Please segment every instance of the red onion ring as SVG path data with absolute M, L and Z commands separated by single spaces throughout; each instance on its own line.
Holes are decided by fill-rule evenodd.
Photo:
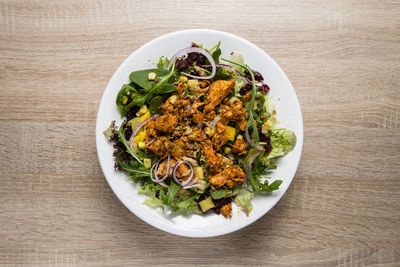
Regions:
M 245 136 L 248 143 L 253 147 L 259 150 L 261 150 L 264 148 L 260 145 L 256 145 L 252 140 L 250 137 L 249 132 L 248 126 L 246 124 L 245 132 Z
M 133 140 L 137 133 L 141 128 L 143 126 L 149 121 L 155 118 L 161 116 L 159 115 L 153 115 L 146 119 L 142 122 L 138 124 L 138 125 L 133 132 L 129 140 L 130 147 L 131 145 L 132 147 Z
M 248 177 L 248 175 L 252 165 L 252 163 L 257 156 L 262 152 L 262 150 L 258 150 L 251 158 L 248 164 L 246 172 L 244 182 L 243 180 L 242 188 L 246 188 L 245 187 Z
M 187 161 L 180 161 L 176 163 L 173 169 L 172 175 L 173 174 L 174 181 L 183 187 L 189 184 L 191 181 L 194 175 L 194 170 L 190 163 Z M 191 173 L 189 177 L 186 181 L 182 182 L 180 182 L 176 176 L 176 171 L 179 165 L 181 165 L 182 164 L 186 164 L 190 167 L 191 171 Z
M 159 163 L 162 160 L 160 159 L 156 161 L 153 165 L 150 170 L 150 177 L 153 182 L 158 183 L 160 182 L 157 176 L 153 177 L 154 174 L 156 174 L 155 171 L 153 175 L 153 173 L 154 169 L 158 167 Z
M 159 180 L 157 174 L 156 175 L 156 170 L 158 167 L 161 160 L 160 158 L 159 160 L 157 160 L 155 164 L 154 163 L 150 170 L 150 177 L 152 181 L 160 185 L 165 188 L 169 188 L 168 187 L 163 181 L 164 180 Z M 154 178 L 153 176 L 153 171 L 155 176 Z
M 214 118 L 209 124 L 209 126 L 213 128 L 214 127 L 215 127 L 221 118 L 222 117 L 218 116 Z
M 170 68 L 175 61 L 176 58 L 183 55 L 194 52 L 199 53 L 205 56 L 209 61 L 211 65 L 212 69 L 211 74 L 208 76 L 197 76 L 182 72 L 182 74 L 183 74 L 189 77 L 197 79 L 211 79 L 215 76 L 216 72 L 216 64 L 210 53 L 203 49 L 198 47 L 187 47 L 177 52 L 171 59 L 167 67 L 167 69 L 171 69 Z
M 153 139 L 149 141 L 149 142 L 144 145 L 147 146 L 148 146 L 152 144 L 156 139 L 157 138 L 153 138 Z
M 167 168 L 165 176 L 160 179 L 159 179 L 157 174 L 159 165 L 154 169 L 156 179 L 157 179 L 161 182 L 162 182 L 169 176 L 170 164 L 170 154 L 168 154 L 168 157 Z
M 196 183 L 198 180 L 198 179 L 196 176 L 195 179 L 192 181 L 191 182 L 189 185 L 183 187 L 183 189 L 188 189 L 201 186 L 200 184 L 196 184 Z

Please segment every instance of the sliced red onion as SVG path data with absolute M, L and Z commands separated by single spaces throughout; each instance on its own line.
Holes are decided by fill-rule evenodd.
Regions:
M 161 182 L 162 182 L 168 177 L 170 168 L 170 154 L 168 154 L 167 168 L 165 176 L 158 180 Z M 158 179 L 158 175 L 157 174 L 158 168 L 156 168 L 155 171 L 156 178 Z
M 249 172 L 252 166 L 252 163 L 257 156 L 262 152 L 262 150 L 258 150 L 251 158 L 248 164 L 244 180 L 242 186 L 244 189 L 248 178 L 248 176 Z
M 149 142 L 144 145 L 147 146 L 148 146 L 152 144 L 156 139 L 157 138 L 153 138 L 153 139 L 149 141 Z
M 260 145 L 256 145 L 252 140 L 250 137 L 249 132 L 248 126 L 246 124 L 245 132 L 245 136 L 248 143 L 253 147 L 259 150 L 261 150 L 264 148 Z
M 201 186 L 200 184 L 196 184 L 196 183 L 198 180 L 197 176 L 191 183 L 191 184 L 188 185 L 183 187 L 183 189 L 188 189 L 196 187 L 200 187 Z
M 162 159 L 157 160 L 155 164 L 154 163 L 150 170 L 150 177 L 152 181 L 162 186 L 163 187 L 168 188 L 168 187 L 163 181 L 163 180 L 158 179 L 158 175 L 157 175 L 156 171 L 158 168 L 159 164 L 161 160 Z M 153 175 L 153 171 L 154 173 L 154 178 Z
M 191 111 L 191 107 L 189 103 L 186 107 L 188 110 L 189 111 Z
M 143 126 L 149 121 L 155 118 L 161 116 L 159 115 L 153 115 L 146 119 L 142 122 L 140 122 L 133 132 L 129 140 L 129 143 L 131 147 L 132 145 L 133 140 L 137 133 L 141 128 Z
M 211 64 L 212 70 L 210 75 L 208 76 L 197 76 L 182 72 L 182 74 L 183 74 L 189 77 L 197 79 L 211 79 L 215 76 L 216 72 L 216 64 L 210 53 L 203 49 L 198 47 L 187 47 L 177 52 L 171 59 L 167 67 L 167 69 L 171 69 L 170 68 L 175 61 L 176 58 L 193 52 L 202 54 L 208 59 Z
M 247 81 L 251 81 L 249 80 L 240 73 L 237 69 L 230 65 L 226 64 L 218 63 L 220 64 L 216 64 L 216 67 L 224 67 L 228 68 L 232 70 Z M 212 67 L 212 65 L 208 64 L 204 64 L 206 65 L 200 65 L 200 67 Z
M 215 127 L 221 118 L 222 117 L 218 116 L 214 118 L 209 124 L 209 126 L 213 128 L 214 127 Z
M 162 160 L 160 159 L 156 161 L 153 165 L 150 170 L 150 177 L 153 182 L 158 183 L 160 182 L 158 178 L 156 177 L 158 176 L 154 176 L 153 178 L 153 175 L 157 173 L 154 172 L 154 169 L 157 169 L 160 161 Z
M 194 175 L 194 170 L 190 163 L 186 161 L 180 161 L 176 163 L 173 169 L 172 175 L 173 174 L 174 181 L 183 187 L 189 184 L 191 181 Z M 191 170 L 191 173 L 189 177 L 186 181 L 182 182 L 180 182 L 176 176 L 176 172 L 177 168 L 182 164 L 185 164 L 189 166 Z

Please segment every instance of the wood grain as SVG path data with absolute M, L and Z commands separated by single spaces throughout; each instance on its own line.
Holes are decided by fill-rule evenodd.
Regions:
M 0 266 L 177 266 L 227 266 L 250 265 L 289 266 L 400 266 L 400 37 L 400 1 L 332 1 L 258 0 L 248 3 L 233 0 L 192 2 L 188 1 L 102 1 L 98 0 L 46 1 L 4 0 L 0 4 Z M 270 54 L 285 71 L 293 83 L 302 106 L 305 131 L 304 149 L 300 166 L 291 186 L 281 201 L 265 216 L 255 223 L 240 231 L 220 237 L 193 240 L 164 233 L 144 223 L 126 209 L 113 194 L 104 178 L 97 160 L 94 138 L 95 121 L 98 103 L 108 80 L 119 65 L 132 51 L 159 35 L 186 28 L 210 28 L 227 31 L 250 40 Z

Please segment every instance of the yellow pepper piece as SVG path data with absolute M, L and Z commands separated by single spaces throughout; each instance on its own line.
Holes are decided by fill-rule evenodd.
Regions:
M 138 135 L 137 134 L 134 138 L 134 143 L 138 144 L 141 140 L 140 136 Z
M 225 126 L 226 130 L 226 134 L 228 138 L 228 140 L 233 141 L 234 141 L 236 133 L 236 129 L 232 127 L 228 126 Z
M 182 75 L 181 77 L 180 75 L 180 81 L 185 82 L 187 82 L 188 78 L 187 77 Z
M 151 116 L 150 113 L 149 109 L 148 111 L 147 109 L 146 113 L 143 114 L 140 118 L 140 122 L 142 122 Z
M 145 142 L 144 141 L 140 141 L 138 144 L 138 148 L 142 150 L 145 149 Z

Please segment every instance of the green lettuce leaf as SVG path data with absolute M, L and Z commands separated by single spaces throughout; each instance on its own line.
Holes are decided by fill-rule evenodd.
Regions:
M 261 191 L 267 192 L 271 192 L 279 189 L 279 186 L 284 182 L 281 180 L 276 180 L 270 184 L 269 184 L 268 180 L 265 180 L 264 183 L 260 183 Z
M 289 152 L 293 149 L 296 143 L 296 136 L 293 131 L 285 129 L 279 128 L 281 129 L 270 129 L 269 131 L 269 135 L 271 139 L 272 150 L 271 151 L 268 155 L 267 159 L 270 159 L 278 157 L 283 156 Z
M 157 198 L 149 198 L 144 200 L 143 204 L 147 205 L 152 208 L 160 208 L 158 207 L 163 208 L 164 206 L 164 205 L 163 201 Z
M 231 190 L 227 190 L 223 188 L 221 188 L 214 190 L 210 190 L 210 194 L 213 200 L 214 199 L 220 199 L 226 196 Z
M 253 193 L 245 189 L 243 189 L 237 194 L 235 200 L 234 200 L 236 204 L 244 210 L 247 215 L 248 216 L 250 212 L 251 212 L 253 208 L 251 200 L 253 199 L 254 195 Z
M 180 186 L 176 184 L 177 183 L 171 181 L 171 183 L 168 187 L 168 190 L 167 195 L 165 200 L 165 204 L 169 205 L 174 202 L 174 198 L 180 188 Z

